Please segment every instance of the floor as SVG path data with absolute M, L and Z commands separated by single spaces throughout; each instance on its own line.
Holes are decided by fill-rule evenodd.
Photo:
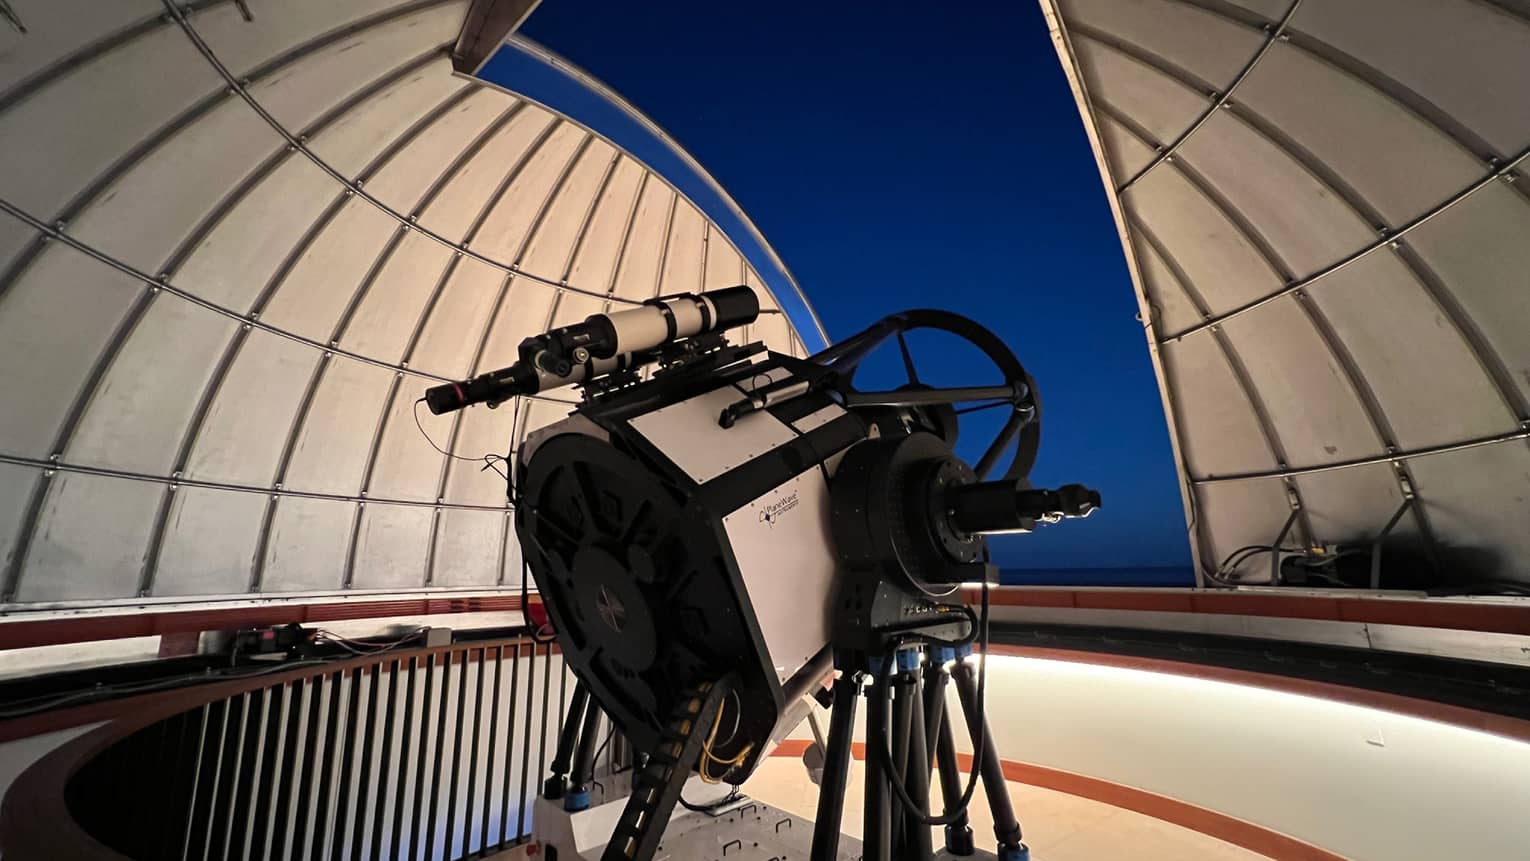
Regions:
M 1011 798 L 1020 817 L 1035 861 L 1113 861 L 1130 857 L 1133 861 L 1259 861 L 1265 857 L 1210 837 L 1156 819 L 1067 794 L 1009 782 Z M 816 810 L 817 787 L 810 782 L 799 760 L 784 757 L 767 760 L 743 788 L 754 798 L 800 816 L 812 818 Z M 862 804 L 861 763 L 852 764 L 851 785 L 845 801 L 844 832 L 858 839 L 861 833 Z M 992 821 L 980 792 L 969 813 L 979 846 L 993 850 Z M 526 858 L 522 849 L 493 856 L 498 861 Z
M 1144 815 L 1054 791 L 1009 782 L 1010 794 L 1025 832 L 1025 838 L 1036 861 L 1112 861 L 1129 857 L 1133 861 L 1254 861 L 1265 857 L 1227 843 Z M 798 759 L 782 757 L 766 761 L 744 787 L 756 799 L 810 819 L 816 811 L 817 791 Z M 862 762 L 853 763 L 850 788 L 845 801 L 844 832 L 855 837 L 861 836 L 862 798 Z M 980 847 L 993 849 L 992 820 L 980 791 L 970 811 L 972 826 Z

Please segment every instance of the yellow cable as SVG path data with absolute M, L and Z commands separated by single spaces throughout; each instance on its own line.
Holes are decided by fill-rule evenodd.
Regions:
M 730 770 L 743 762 L 752 750 L 753 744 L 746 744 L 740 752 L 733 757 L 726 760 L 721 759 L 712 754 L 711 747 L 720 728 L 723 710 L 720 706 L 714 720 L 714 724 L 707 738 L 702 747 L 702 754 L 698 770 L 703 782 L 710 784 L 719 784 L 726 777 Z M 728 767 L 721 776 L 713 777 L 709 768 L 709 763 Z

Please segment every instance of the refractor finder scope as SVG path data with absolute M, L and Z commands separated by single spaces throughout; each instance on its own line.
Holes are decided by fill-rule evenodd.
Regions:
M 613 313 L 591 315 L 585 321 L 527 338 L 518 346 L 519 361 L 509 367 L 491 371 L 464 382 L 443 384 L 427 390 L 425 398 L 431 412 L 438 415 L 482 402 L 492 407 L 517 395 L 533 394 L 562 386 L 586 382 L 611 373 L 630 370 L 655 359 L 663 348 L 678 341 L 755 322 L 760 310 L 757 297 L 751 288 L 742 285 L 700 294 L 686 293 L 646 300 L 641 306 Z

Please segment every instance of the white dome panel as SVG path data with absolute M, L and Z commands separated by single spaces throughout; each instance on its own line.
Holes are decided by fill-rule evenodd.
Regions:
M 1486 0 L 1086 0 L 1041 0 L 1101 168 L 1138 292 L 1151 352 L 1159 368 L 1199 569 L 1214 578 L 1225 555 L 1244 545 L 1370 543 L 1396 518 L 1384 556 L 1430 566 L 1452 585 L 1492 591 L 1501 580 L 1530 582 L 1530 358 L 1530 191 L 1522 167 L 1530 155 L 1530 103 L 1520 96 L 1530 68 L 1530 17 L 1521 4 Z M 1239 567 L 1242 582 L 1262 583 L 1270 576 L 1257 559 Z

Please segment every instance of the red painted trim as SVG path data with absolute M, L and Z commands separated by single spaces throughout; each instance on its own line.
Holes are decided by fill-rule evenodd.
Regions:
M 1368 623 L 1522 635 L 1530 635 L 1530 603 L 1515 605 L 1442 599 L 1282 595 L 1270 593 L 1139 589 L 1066 589 L 1006 587 L 992 590 L 990 601 L 995 606 L 1120 610 L 1286 618 Z M 975 605 L 979 599 L 978 590 L 965 590 L 966 601 Z
M 1530 604 L 1512 605 L 1416 598 L 1332 597 L 1208 591 L 1137 589 L 1070 589 L 1003 587 L 990 593 L 994 606 L 1164 612 L 1338 621 L 1530 635 Z M 479 612 L 512 612 L 520 609 L 520 595 L 495 595 L 472 597 L 426 597 L 392 600 L 273 604 L 268 606 L 189 610 L 165 609 L 37 620 L 0 621 L 0 650 L 50 645 L 294 623 L 311 624 L 330 621 Z M 972 603 L 978 602 L 977 590 L 967 590 L 965 597 Z
M 1346 861 L 1343 857 L 1284 834 L 1221 813 L 1132 787 L 1078 774 L 1002 758 L 1001 765 L 1006 780 L 1065 793 L 1145 815 L 1230 843 L 1259 854 L 1284 861 Z M 772 751 L 772 756 L 800 756 L 811 742 L 804 739 L 787 739 Z M 865 760 L 866 750 L 864 743 L 854 742 L 852 747 L 854 758 Z M 971 769 L 971 755 L 960 752 L 957 757 L 963 772 Z
M 1290 677 L 1169 660 L 1050 648 L 991 644 L 990 650 L 995 654 L 1115 667 L 1132 670 L 1172 674 L 1323 699 L 1410 716 L 1478 731 L 1487 732 L 1530 743 L 1530 721 L 1406 696 Z
M 519 594 L 464 597 L 426 597 L 385 601 L 301 603 L 215 609 L 145 611 L 35 620 L 19 619 L 0 623 L 0 650 L 135 637 L 172 635 L 296 623 L 307 624 L 346 620 L 489 612 L 514 612 L 522 608 Z

